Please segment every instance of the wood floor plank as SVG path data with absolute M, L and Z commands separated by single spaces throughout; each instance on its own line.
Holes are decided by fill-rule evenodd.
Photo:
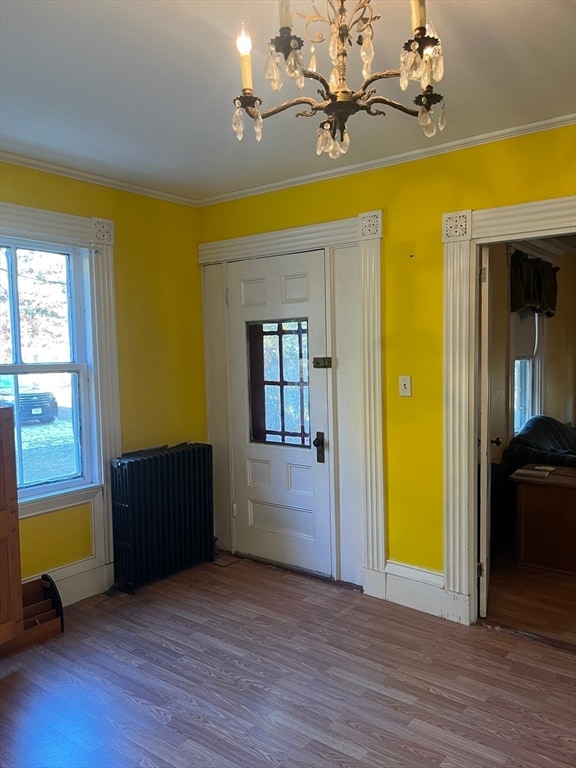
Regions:
M 527 566 L 519 566 L 509 555 L 500 555 L 491 562 L 487 622 L 504 626 L 535 635 L 549 641 L 572 646 L 572 650 L 576 651 L 576 576 Z
M 142 588 L 134 595 L 99 595 L 67 609 L 65 633 L 0 661 L 0 765 L 4 768 L 325 768 L 573 768 L 576 763 L 576 654 L 482 626 L 465 627 L 372 598 L 326 581 L 239 559 L 223 569 L 210 562 Z

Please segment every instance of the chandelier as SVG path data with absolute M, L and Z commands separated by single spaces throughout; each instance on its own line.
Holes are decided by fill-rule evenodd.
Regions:
M 279 0 L 279 34 L 269 41 L 265 73 L 273 91 L 279 91 L 283 86 L 282 58 L 286 75 L 294 80 L 299 89 L 303 88 L 306 80 L 313 80 L 320 86 L 318 93 L 320 101 L 304 94 L 262 112 L 262 99 L 253 93 L 251 58 L 251 39 L 244 23 L 237 39 L 237 47 L 240 54 L 242 82 L 242 94 L 234 99 L 235 110 L 232 125 L 238 139 L 243 139 L 245 113 L 252 119 L 257 140 L 261 141 L 263 120 L 293 107 L 303 105 L 307 108 L 295 114 L 308 117 L 323 114 L 317 133 L 316 151 L 319 156 L 324 152 L 334 159 L 347 152 L 350 144 L 347 122 L 349 117 L 361 111 L 373 116 L 386 114 L 376 105 L 384 105 L 417 118 L 426 136 L 431 137 L 446 126 L 444 98 L 433 91 L 433 83 L 442 79 L 444 69 L 441 42 L 426 18 L 425 0 L 411 0 L 413 37 L 404 44 L 401 51 L 399 69 L 371 72 L 374 57 L 373 24 L 381 18 L 375 14 L 370 0 L 356 0 L 353 10 L 348 14 L 346 0 L 326 0 L 325 16 L 318 11 L 316 2 L 312 1 L 313 14 L 294 13 L 304 21 L 303 36 L 310 44 L 310 59 L 307 69 L 303 63 L 302 51 L 305 41 L 293 33 L 293 21 L 290 0 Z M 413 101 L 415 109 L 376 93 L 374 83 L 398 77 L 401 90 L 406 91 L 410 81 L 418 81 L 422 90 Z M 326 39 L 322 32 L 312 32 L 316 24 L 325 24 L 329 30 L 329 53 L 333 68 L 328 79 L 317 71 L 315 46 Z M 360 49 L 363 81 L 357 90 L 351 89 L 346 80 L 348 51 L 356 43 Z M 433 113 L 435 107 L 440 108 L 436 124 Z

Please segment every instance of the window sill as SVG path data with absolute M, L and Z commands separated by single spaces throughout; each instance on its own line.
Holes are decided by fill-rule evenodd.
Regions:
M 43 494 L 42 496 L 27 498 L 18 502 L 19 512 L 19 517 L 24 518 L 44 514 L 62 509 L 79 505 L 90 502 L 101 492 L 103 488 L 102 484 L 92 484 L 77 488 L 65 490 L 60 490 L 50 494 Z

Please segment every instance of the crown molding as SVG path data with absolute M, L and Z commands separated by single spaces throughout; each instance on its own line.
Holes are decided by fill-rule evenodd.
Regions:
M 507 139 L 572 125 L 576 123 L 576 113 L 560 117 L 503 130 L 479 135 L 469 138 L 375 160 L 357 164 L 319 173 L 315 173 L 249 189 L 240 192 L 206 198 L 197 204 L 201 207 L 262 194 L 330 179 L 410 162 Z
M 0 151 L 0 162 L 15 165 L 53 174 L 76 180 L 152 198 L 198 208 L 203 202 L 186 197 L 162 192 L 158 190 L 124 182 L 120 180 L 111 178 L 69 167 L 17 154 Z
M 7 163 L 50 173 L 131 193 L 197 208 L 205 207 L 335 178 L 383 168 L 414 161 L 495 142 L 576 124 L 576 113 L 559 117 L 480 135 L 371 161 L 306 175 L 221 195 L 197 199 L 171 194 L 72 168 L 16 154 L 0 151 L 0 161 Z

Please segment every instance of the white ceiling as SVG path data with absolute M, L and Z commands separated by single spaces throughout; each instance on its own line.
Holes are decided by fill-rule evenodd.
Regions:
M 348 124 L 352 143 L 348 154 L 337 161 L 314 154 L 318 118 L 295 117 L 295 109 L 265 120 L 262 144 L 257 144 L 250 124 L 240 144 L 232 132 L 233 99 L 241 90 L 239 61 L 234 42 L 241 20 L 247 24 L 253 39 L 254 90 L 267 108 L 299 94 L 291 80 L 278 95 L 273 93 L 263 75 L 268 40 L 277 34 L 278 20 L 276 0 L 0 0 L 0 140 L 4 159 L 66 169 L 103 178 L 128 188 L 134 187 L 200 204 L 264 186 L 272 187 L 353 167 L 372 167 L 398 155 L 423 152 L 442 145 L 465 144 L 474 136 L 533 128 L 572 122 L 576 111 L 576 0 L 427 0 L 428 13 L 442 41 L 447 73 L 436 89 L 446 97 L 448 120 L 446 132 L 426 140 L 415 119 L 389 109 L 387 117 L 353 116 Z M 372 0 L 375 11 L 383 17 L 375 26 L 376 58 L 372 70 L 397 68 L 400 46 L 410 36 L 410 5 L 408 0 Z M 415 83 L 402 95 L 396 78 L 378 85 L 381 94 L 409 104 L 419 91 Z M 317 47 L 320 71 L 329 75 L 326 44 Z M 293 0 L 293 9 L 309 13 L 310 2 Z M 351 63 L 350 87 L 358 87 L 361 78 Z M 304 92 L 316 97 L 316 85 L 308 82 Z M 350 62 L 360 59 L 355 45 L 349 56 Z M 301 21 L 296 19 L 294 32 L 302 33 Z

